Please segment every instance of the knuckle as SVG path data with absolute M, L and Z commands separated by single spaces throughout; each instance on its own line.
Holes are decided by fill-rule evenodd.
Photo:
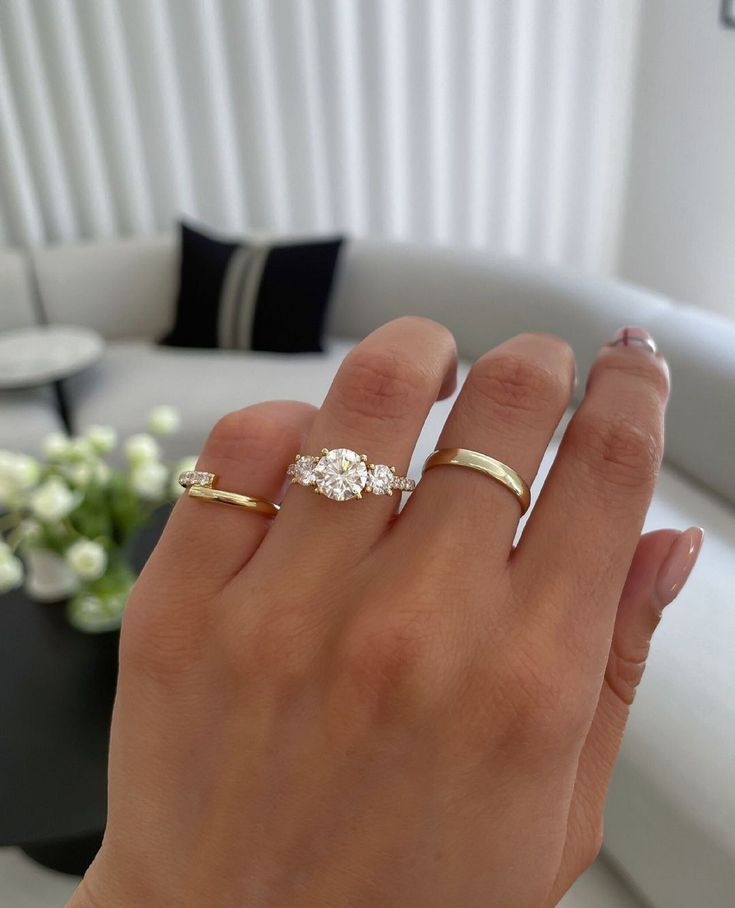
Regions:
M 500 355 L 491 354 L 477 361 L 470 372 L 467 383 L 479 397 L 483 407 L 489 403 L 495 412 L 506 413 L 515 419 L 524 415 L 534 417 L 551 406 L 556 408 L 566 403 L 567 389 L 563 380 L 556 372 L 545 367 L 542 363 L 521 355 L 506 353 Z
M 624 656 L 613 647 L 610 653 L 605 674 L 605 683 L 615 698 L 625 706 L 630 707 L 634 700 L 636 692 L 645 671 L 646 659 L 646 653 L 642 654 L 638 657 Z
M 397 349 L 388 347 L 378 350 L 361 349 L 357 347 L 347 358 L 334 388 L 335 404 L 341 414 L 347 413 L 360 418 L 400 419 L 415 405 L 417 400 L 424 397 L 428 377 L 418 361 L 412 360 Z
M 243 443 L 247 443 L 248 456 L 252 460 L 258 461 L 267 457 L 272 450 L 274 432 L 279 429 L 265 407 L 256 404 L 256 406 L 231 412 L 220 418 L 212 429 L 206 447 L 214 451 L 219 460 L 232 460 L 241 465 Z
M 564 747 L 585 734 L 586 719 L 578 703 L 567 672 L 555 666 L 552 659 L 537 651 L 525 641 L 512 647 L 513 653 L 496 672 L 493 686 L 499 718 L 497 727 L 501 742 L 506 742 L 511 752 L 518 746 L 547 755 L 549 747 Z
M 311 670 L 313 655 L 317 650 L 315 638 L 317 628 L 298 618 L 295 609 L 281 607 L 273 600 L 265 612 L 267 619 L 261 617 L 243 618 L 242 612 L 235 610 L 228 620 L 222 620 L 219 626 L 218 645 L 221 660 L 240 687 L 249 688 L 253 685 L 268 686 L 274 696 L 283 696 L 287 698 L 304 685 Z
M 346 630 L 338 648 L 337 661 L 337 682 L 352 704 L 356 703 L 362 715 L 373 721 L 383 722 L 399 717 L 405 718 L 411 715 L 425 702 L 432 672 L 431 667 L 435 660 L 432 651 L 435 643 L 422 627 L 422 616 L 394 616 L 388 618 L 384 616 L 358 619 Z
M 573 441 L 578 454 L 595 480 L 600 480 L 613 486 L 633 489 L 651 486 L 658 475 L 662 453 L 662 444 L 656 433 L 635 424 L 623 416 L 595 416 L 579 417 L 573 433 Z

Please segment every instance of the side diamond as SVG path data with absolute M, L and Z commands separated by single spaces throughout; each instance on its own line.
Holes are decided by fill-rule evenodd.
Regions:
M 378 464 L 372 466 L 369 473 L 366 487 L 369 492 L 376 495 L 391 495 L 396 482 L 396 477 L 393 471 L 388 465 Z
M 295 481 L 304 486 L 308 486 L 314 484 L 314 467 L 318 459 L 307 455 L 303 455 L 298 458 L 289 470 Z

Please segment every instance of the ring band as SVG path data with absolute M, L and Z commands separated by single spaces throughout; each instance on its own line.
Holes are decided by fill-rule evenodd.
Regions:
M 354 498 L 360 499 L 365 491 L 379 496 L 384 495 L 392 496 L 393 492 L 414 491 L 416 484 L 414 480 L 398 475 L 395 467 L 382 464 L 368 463 L 368 456 L 346 448 L 328 449 L 324 447 L 319 455 L 298 454 L 286 470 L 292 482 L 307 487 L 313 487 L 315 492 L 333 500 L 344 501 Z
M 464 467 L 478 471 L 508 488 L 516 497 L 521 507 L 521 516 L 529 509 L 531 497 L 529 487 L 516 471 L 496 459 L 482 453 L 462 448 L 446 448 L 434 451 L 427 459 L 423 467 L 422 474 L 432 468 L 444 465 Z
M 216 478 L 215 474 L 199 471 L 185 471 L 179 475 L 178 480 L 179 484 L 186 489 L 190 497 L 237 506 L 272 518 L 279 512 L 279 506 L 269 500 L 213 488 L 214 482 Z

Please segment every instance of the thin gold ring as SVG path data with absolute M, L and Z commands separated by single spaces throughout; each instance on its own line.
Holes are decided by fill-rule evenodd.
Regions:
M 246 495 L 213 488 L 216 478 L 215 474 L 198 471 L 187 471 L 179 475 L 178 481 L 186 490 L 190 497 L 232 505 L 270 517 L 275 517 L 279 510 L 278 505 L 266 499 Z
M 475 470 L 502 484 L 515 495 L 521 507 L 521 516 L 529 509 L 531 499 L 530 490 L 527 484 L 517 472 L 505 464 L 485 454 L 467 449 L 459 448 L 446 448 L 434 451 L 427 459 L 422 470 L 422 474 L 432 468 L 440 466 L 459 466 Z

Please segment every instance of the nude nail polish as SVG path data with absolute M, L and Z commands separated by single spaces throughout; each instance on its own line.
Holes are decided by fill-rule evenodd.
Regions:
M 679 535 L 672 545 L 670 550 L 659 571 L 655 584 L 655 593 L 661 609 L 672 602 L 680 592 L 696 562 L 703 542 L 704 532 L 701 527 L 691 527 Z
M 635 347 L 646 351 L 654 355 L 659 351 L 656 343 L 648 331 L 644 328 L 627 326 L 619 329 L 608 344 L 612 347 Z

